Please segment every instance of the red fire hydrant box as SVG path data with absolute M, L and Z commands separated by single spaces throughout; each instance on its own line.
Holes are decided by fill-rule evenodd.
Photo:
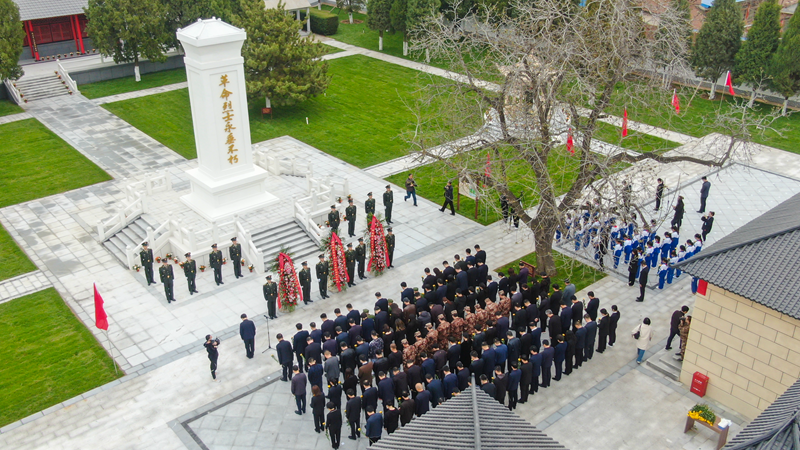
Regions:
M 692 381 L 690 391 L 701 397 L 705 395 L 709 379 L 709 377 L 699 372 L 695 372 Z

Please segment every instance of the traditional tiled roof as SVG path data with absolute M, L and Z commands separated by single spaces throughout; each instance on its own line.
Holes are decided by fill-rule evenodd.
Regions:
M 723 450 L 800 450 L 800 379 L 790 387 L 754 420 L 740 432 L 725 446 Z
M 58 17 L 81 14 L 85 13 L 83 8 L 88 6 L 88 0 L 13 0 L 19 6 L 21 21 Z
M 800 320 L 800 301 L 796 298 L 800 288 L 800 194 L 797 194 L 690 258 L 678 265 L 684 271 L 717 286 L 792 317 Z
M 371 448 L 378 450 L 471 450 L 490 449 L 527 450 L 564 449 L 564 447 L 535 427 L 512 412 L 480 389 L 470 387 L 459 395 L 447 401 L 380 441 Z

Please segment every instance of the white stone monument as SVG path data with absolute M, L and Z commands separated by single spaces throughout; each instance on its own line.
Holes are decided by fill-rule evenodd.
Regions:
M 267 172 L 253 163 L 243 63 L 241 48 L 246 36 L 245 31 L 217 19 L 199 20 L 188 27 L 178 30 L 177 35 L 184 48 L 188 84 L 199 167 L 186 172 L 191 182 L 191 193 L 182 197 L 182 201 L 207 220 L 214 221 L 236 214 L 240 214 L 278 202 L 278 198 L 266 191 Z

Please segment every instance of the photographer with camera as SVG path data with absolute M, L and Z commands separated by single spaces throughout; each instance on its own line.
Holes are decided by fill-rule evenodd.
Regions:
M 219 353 L 217 348 L 221 342 L 217 337 L 216 339 L 210 334 L 206 336 L 206 341 L 204 345 L 208 353 L 208 357 L 211 363 L 210 366 L 212 378 L 214 381 L 218 381 L 216 375 L 217 364 Z

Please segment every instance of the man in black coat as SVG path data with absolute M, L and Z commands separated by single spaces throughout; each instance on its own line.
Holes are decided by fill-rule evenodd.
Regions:
M 671 316 L 670 325 L 670 333 L 666 345 L 666 350 L 670 350 L 672 349 L 671 345 L 673 338 L 680 335 L 679 327 L 681 320 L 689 310 L 688 306 L 684 305 L 679 310 L 675 310 Z
M 599 332 L 599 336 L 597 348 L 597 353 L 603 353 L 605 350 L 609 332 L 610 324 L 610 319 L 608 316 L 607 312 L 604 307 L 601 311 L 601 315 L 600 318 L 597 322 L 597 327 Z
M 683 200 L 683 196 L 679 195 L 676 203 L 673 207 L 675 212 L 673 218 L 671 222 L 671 226 L 679 228 L 681 227 L 682 221 L 685 211 L 684 203 Z
M 514 332 L 508 330 L 506 334 L 507 338 L 507 348 L 508 352 L 507 363 L 507 369 L 510 373 L 512 364 L 517 364 L 521 355 L 521 342 L 520 338 L 514 336 Z
M 595 296 L 593 291 L 589 291 L 588 294 L 589 300 L 586 305 L 585 309 L 585 313 L 589 315 L 593 319 L 591 320 L 596 320 L 598 316 L 599 304 L 599 298 Z
M 325 424 L 325 428 L 330 436 L 332 447 L 334 449 L 338 449 L 340 445 L 342 422 L 342 415 L 340 411 L 333 402 L 328 402 L 326 406 L 329 411 Z
M 703 222 L 701 229 L 703 242 L 704 240 L 705 242 L 707 235 L 711 232 L 713 225 L 715 212 L 711 211 L 708 215 L 704 215 L 701 219 Z
M 360 426 L 361 403 L 361 399 L 354 394 L 356 394 L 354 390 L 350 389 L 346 393 L 348 399 L 346 404 L 345 415 L 351 430 L 349 439 L 354 440 L 360 438 L 361 434 L 359 430 Z
M 488 394 L 493 398 L 496 398 L 496 386 L 492 383 L 489 382 L 489 378 L 484 374 L 480 376 L 481 390 Z
M 240 336 L 244 343 L 246 351 L 247 358 L 252 359 L 254 356 L 254 340 L 256 333 L 256 329 L 255 325 L 253 321 L 248 319 L 246 314 L 241 314 L 240 332 Z
M 307 370 L 307 366 L 304 362 L 303 357 L 307 343 L 307 339 L 309 335 L 308 331 L 303 330 L 303 326 L 301 323 L 297 323 L 296 326 L 297 331 L 292 339 L 292 344 L 300 371 L 302 374 L 304 366 Z
M 308 361 L 313 358 L 315 361 L 322 362 L 322 349 L 320 344 L 315 342 L 309 335 L 306 342 L 306 347 L 303 354 L 306 361 Z
M 704 213 L 705 211 L 707 198 L 709 194 L 711 185 L 706 176 L 701 177 L 702 183 L 700 193 L 700 209 L 696 212 L 700 213 Z
M 575 326 L 575 332 L 574 332 L 576 340 L 574 368 L 578 368 L 582 366 L 584 352 L 586 347 L 586 337 L 587 331 L 583 326 L 581 321 L 576 321 Z
M 596 341 L 597 331 L 597 323 L 590 318 L 587 313 L 584 317 L 586 324 L 585 322 L 586 336 L 586 346 L 584 352 L 584 362 L 592 358 L 594 351 L 594 345 Z
M 571 302 L 572 303 L 571 318 L 571 322 L 573 333 L 576 329 L 575 322 L 581 322 L 583 318 L 584 312 L 584 306 L 582 302 L 580 302 L 573 294 Z
M 540 386 L 545 388 L 550 386 L 551 380 L 552 371 L 552 367 L 555 355 L 555 349 L 549 345 L 549 340 L 542 340 L 543 348 L 541 353 L 542 359 L 541 367 L 542 377 L 542 382 Z
M 546 312 L 548 318 L 548 322 L 547 320 L 550 335 L 550 339 L 554 341 L 558 336 L 562 334 L 561 323 L 561 319 L 548 309 Z
M 640 266 L 639 279 L 640 296 L 635 300 L 638 302 L 643 302 L 645 295 L 645 290 L 647 285 L 650 267 L 646 260 L 641 260 Z
M 278 343 L 276 346 L 276 350 L 278 361 L 282 367 L 282 381 L 289 381 L 292 372 L 291 367 L 293 362 L 292 347 L 290 343 L 283 339 L 283 334 L 277 334 Z
M 610 316 L 609 323 L 609 338 L 608 345 L 613 346 L 616 340 L 616 331 L 617 327 L 620 317 L 620 313 L 616 305 L 612 305 L 612 312 Z
M 533 365 L 530 360 L 528 353 L 521 355 L 521 363 L 519 367 L 521 373 L 520 386 L 521 393 L 519 403 L 523 404 L 526 403 L 529 395 L 531 384 L 533 380 Z
M 539 384 L 539 380 L 542 372 L 543 356 L 541 353 L 538 353 L 538 347 L 531 347 L 530 352 L 530 360 L 532 368 L 531 391 L 534 393 L 538 392 Z
M 416 408 L 415 405 L 415 400 L 411 399 L 409 392 L 403 392 L 402 395 L 402 401 L 400 404 L 400 422 L 401 426 L 404 426 L 411 422 L 414 416 Z

